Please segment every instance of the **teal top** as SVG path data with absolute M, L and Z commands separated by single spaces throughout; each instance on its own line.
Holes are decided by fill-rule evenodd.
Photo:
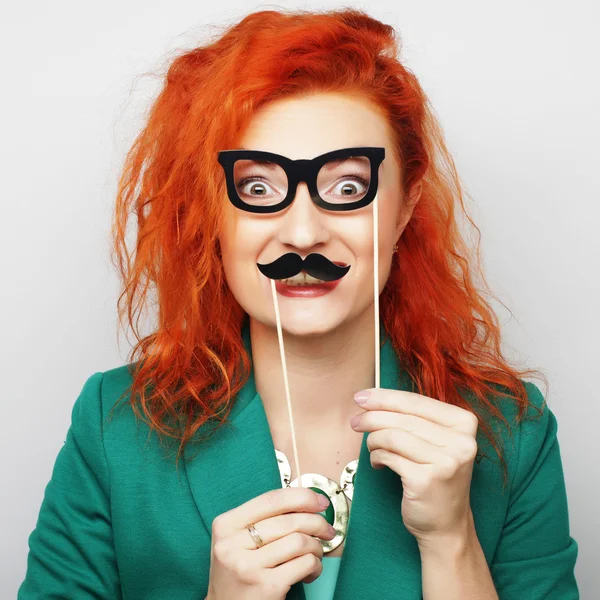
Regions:
M 217 516 L 282 485 L 272 437 L 262 401 L 256 389 L 253 371 L 231 406 L 227 426 L 219 427 L 200 444 L 188 444 L 176 470 L 174 460 L 179 442 L 158 438 L 126 403 L 109 417 L 110 409 L 131 384 L 131 365 L 90 374 L 74 403 L 66 439 L 57 456 L 29 544 L 26 573 L 16 600 L 47 600 L 51 598 L 93 600 L 204 600 L 208 590 L 213 522 Z M 579 600 L 574 571 L 579 546 L 571 536 L 557 420 L 536 385 L 525 382 L 530 401 L 542 414 L 530 407 L 524 420 L 516 421 L 514 404 L 498 388 L 489 397 L 510 423 L 512 435 L 497 417 L 484 413 L 499 441 L 508 469 L 508 485 L 503 489 L 501 462 L 480 430 L 476 439 L 484 457 L 473 465 L 470 499 L 477 536 L 500 599 Z M 285 600 L 303 600 L 334 575 L 333 570 L 339 564 L 333 600 L 379 600 L 383 598 L 422 599 L 421 558 L 417 542 L 404 525 L 401 509 L 403 494 L 402 479 L 389 468 L 373 469 L 364 433 L 354 485 L 351 511 L 341 560 L 326 559 L 323 582 L 293 584 Z M 381 348 L 381 389 L 415 391 L 388 339 Z M 50 383 L 40 380 L 37 395 L 46 395 Z
M 322 562 L 323 568 L 321 575 L 316 580 L 309 584 L 303 584 L 306 600 L 333 600 L 338 574 L 342 557 L 324 557 Z

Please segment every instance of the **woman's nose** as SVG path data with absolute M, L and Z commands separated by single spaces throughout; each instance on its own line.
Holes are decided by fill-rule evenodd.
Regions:
M 329 235 L 325 226 L 325 217 L 322 210 L 314 204 L 307 186 L 304 182 L 299 182 L 295 197 L 291 205 L 285 210 L 279 225 L 278 238 L 281 243 L 305 249 L 328 240 Z

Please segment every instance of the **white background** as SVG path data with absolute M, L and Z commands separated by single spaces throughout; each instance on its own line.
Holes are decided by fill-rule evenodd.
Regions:
M 326 9 L 343 3 L 306 3 L 254 4 L 221 0 L 218 11 L 210 12 L 198 1 L 107 0 L 97 3 L 60 0 L 50 3 L 37 0 L 4 8 L 0 28 L 0 175 L 1 345 L 2 417 L 0 424 L 0 598 L 13 598 L 25 574 L 28 536 L 34 528 L 47 481 L 69 425 L 72 406 L 88 375 L 127 363 L 129 346 L 123 337 L 119 349 L 116 333 L 117 278 L 109 260 L 109 231 L 119 166 L 161 81 L 145 72 L 161 72 L 175 52 L 202 43 L 211 26 L 236 21 L 250 11 L 281 6 Z M 599 125 L 598 4 L 591 1 L 443 1 L 407 2 L 371 0 L 366 8 L 372 15 L 394 26 L 402 37 L 404 62 L 419 78 L 440 119 L 467 193 L 472 199 L 468 207 L 481 230 L 484 263 L 490 286 L 511 312 L 497 304 L 509 355 L 532 367 L 541 367 L 551 380 L 547 400 L 559 422 L 559 438 L 568 491 L 572 534 L 580 546 L 576 574 L 583 599 L 599 597 L 597 566 L 600 553 L 598 520 L 600 398 L 595 380 L 598 373 L 600 242 Z

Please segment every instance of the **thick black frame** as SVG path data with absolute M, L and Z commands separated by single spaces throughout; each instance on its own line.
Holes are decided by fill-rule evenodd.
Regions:
M 302 181 L 306 183 L 313 201 L 318 206 L 329 211 L 346 211 L 355 210 L 370 204 L 376 195 L 378 184 L 378 169 L 385 156 L 385 147 L 354 147 L 334 150 L 310 159 L 299 159 L 293 160 L 281 155 L 266 151 L 237 149 L 219 151 L 218 160 L 225 172 L 228 196 L 233 205 L 248 212 L 259 213 L 274 213 L 286 209 L 292 202 L 295 197 L 298 183 Z M 321 198 L 318 192 L 316 179 L 319 169 L 327 162 L 334 159 L 351 157 L 353 156 L 364 156 L 370 159 L 371 175 L 369 187 L 364 197 L 357 201 L 344 204 L 330 203 Z M 257 159 L 276 163 L 284 169 L 288 179 L 288 189 L 286 197 L 278 204 L 267 206 L 258 206 L 247 204 L 242 200 L 237 192 L 234 180 L 234 162 L 240 159 Z

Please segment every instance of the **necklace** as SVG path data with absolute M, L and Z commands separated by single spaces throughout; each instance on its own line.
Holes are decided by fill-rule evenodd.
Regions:
M 335 537 L 331 540 L 320 540 L 324 553 L 329 553 L 340 545 L 346 536 L 349 517 L 349 505 L 348 500 L 352 501 L 355 477 L 358 466 L 358 459 L 354 459 L 345 466 L 341 474 L 340 483 L 342 487 L 335 481 L 323 475 L 315 473 L 304 473 L 301 477 L 302 487 L 306 487 L 327 497 L 331 503 L 321 514 L 336 531 Z M 298 487 L 298 478 L 291 481 L 291 470 L 289 461 L 283 452 L 275 449 L 276 456 L 281 478 L 282 487 Z

